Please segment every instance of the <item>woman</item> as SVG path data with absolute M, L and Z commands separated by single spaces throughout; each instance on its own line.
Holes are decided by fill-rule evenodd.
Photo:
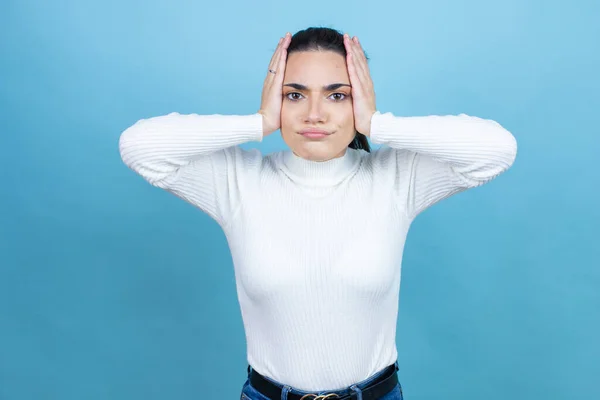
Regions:
M 402 399 L 395 342 L 402 253 L 409 226 L 419 213 L 446 197 L 490 181 L 511 167 L 516 155 L 516 140 L 496 122 L 463 115 L 453 116 L 401 117 L 377 111 L 374 91 L 366 57 L 358 40 L 328 28 L 311 28 L 281 39 L 270 63 L 264 84 L 260 110 L 253 115 L 182 115 L 175 113 L 139 121 L 121 134 L 120 149 L 123 162 L 151 184 L 169 191 L 194 205 L 217 221 L 225 232 L 234 262 L 237 292 L 247 339 L 248 378 L 242 389 L 242 399 L 261 400 L 268 399 L 310 400 L 333 399 Z M 259 140 L 279 129 L 289 149 L 264 156 L 258 150 L 244 151 L 237 145 Z M 372 153 L 366 138 L 384 146 Z

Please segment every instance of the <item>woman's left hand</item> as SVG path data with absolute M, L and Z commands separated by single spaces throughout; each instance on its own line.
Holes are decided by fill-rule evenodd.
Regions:
M 376 101 L 373 83 L 370 74 L 366 58 L 357 37 L 351 40 L 349 34 L 344 34 L 344 39 L 347 55 L 346 59 L 350 81 L 352 88 L 353 107 L 354 117 L 354 123 L 356 131 L 370 137 L 371 119 L 376 110 Z

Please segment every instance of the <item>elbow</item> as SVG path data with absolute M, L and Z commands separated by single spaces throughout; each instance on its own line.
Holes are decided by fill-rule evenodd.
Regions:
M 128 128 L 120 134 L 118 142 L 118 148 L 121 159 L 125 164 L 127 164 L 127 160 L 128 140 L 129 132 L 127 131 L 131 128 Z
M 491 121 L 494 126 L 490 136 L 493 138 L 493 145 L 488 158 L 487 176 L 485 181 L 489 181 L 494 179 L 504 173 L 512 167 L 516 159 L 518 148 L 517 140 L 513 134 L 495 121 Z
M 137 171 L 143 164 L 154 163 L 157 151 L 164 141 L 161 134 L 165 128 L 163 121 L 178 113 L 172 113 L 166 116 L 153 117 L 146 119 L 138 119 L 135 123 L 124 130 L 120 135 L 118 142 L 118 148 L 122 161 L 129 167 Z
M 158 186 L 163 176 L 156 171 L 154 158 L 152 147 L 148 145 L 147 134 L 142 126 L 143 119 L 124 130 L 120 135 L 118 142 L 118 148 L 121 160 L 127 167 L 153 185 Z
M 122 161 L 127 167 L 140 176 L 152 185 L 163 188 L 167 186 L 169 178 L 178 171 L 178 166 L 172 163 L 167 161 L 167 158 L 161 148 L 164 144 L 163 138 L 154 134 L 155 129 L 146 123 L 148 120 L 143 119 L 138 121 L 133 125 L 124 130 L 121 134 L 118 141 L 118 149 Z
M 466 120 L 469 125 L 468 129 L 475 133 L 477 138 L 483 140 L 479 145 L 486 149 L 485 153 L 487 154 L 488 161 L 503 172 L 510 168 L 513 165 L 516 158 L 518 146 L 516 138 L 511 132 L 496 121 L 491 119 L 485 119 L 464 114 L 459 114 Z
M 510 138 L 508 141 L 510 142 L 509 146 L 509 150 L 507 152 L 507 165 L 506 169 L 511 168 L 514 163 L 515 162 L 518 150 L 518 146 L 516 138 L 509 132 Z
M 495 121 L 491 120 L 479 120 L 478 122 L 484 121 L 487 126 L 484 133 L 478 137 L 485 138 L 486 144 L 483 145 L 479 152 L 479 156 L 469 165 L 462 168 L 458 172 L 464 182 L 469 186 L 473 187 L 482 185 L 497 178 L 511 168 L 515 162 L 518 150 L 518 146 L 517 141 L 514 135 Z
M 136 160 L 136 154 L 138 154 L 140 131 L 137 123 L 123 131 L 120 135 L 118 142 L 118 148 L 121 159 L 124 164 L 131 169 L 135 170 Z
M 493 131 L 490 136 L 494 141 L 494 146 L 497 151 L 493 153 L 493 160 L 499 170 L 499 174 L 504 172 L 511 168 L 516 159 L 518 148 L 517 140 L 512 133 L 495 121 L 490 120 L 490 122 L 493 126 Z
M 156 141 L 153 137 L 152 131 L 155 130 L 150 123 L 154 118 L 149 119 L 140 119 L 132 125 L 127 128 L 120 134 L 118 142 L 118 148 L 121 159 L 127 166 L 137 172 L 146 164 L 152 161 L 153 150 L 156 146 Z

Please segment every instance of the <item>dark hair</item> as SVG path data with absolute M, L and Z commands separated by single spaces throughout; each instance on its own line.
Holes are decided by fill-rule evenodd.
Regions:
M 347 54 L 342 33 L 334 29 L 323 27 L 312 27 L 299 31 L 293 35 L 287 50 L 288 54 L 295 52 L 310 51 L 332 51 L 341 55 L 346 58 Z M 362 133 L 356 132 L 355 137 L 348 147 L 355 149 L 361 149 L 370 152 L 371 149 L 366 136 Z M 365 51 L 365 57 L 368 59 Z

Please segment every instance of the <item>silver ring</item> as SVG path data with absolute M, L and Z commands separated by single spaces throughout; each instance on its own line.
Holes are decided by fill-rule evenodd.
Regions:
M 271 69 L 268 70 L 268 71 L 273 74 L 277 74 L 275 73 L 277 72 Z

